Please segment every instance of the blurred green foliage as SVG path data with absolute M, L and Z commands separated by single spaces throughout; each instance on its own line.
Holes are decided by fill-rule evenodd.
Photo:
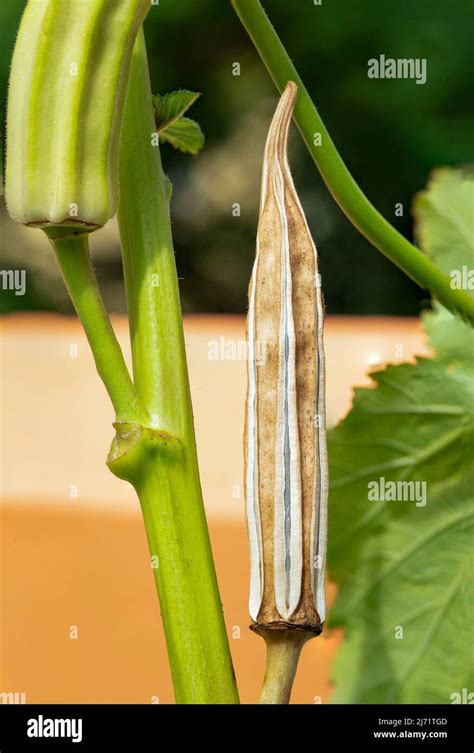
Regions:
M 411 198 L 425 185 L 429 172 L 438 165 L 458 165 L 472 160 L 473 111 L 469 85 L 472 38 L 470 4 L 463 0 L 365 0 L 364 4 L 333 0 L 315 6 L 311 0 L 264 0 L 264 5 L 314 99 L 339 150 L 358 182 L 381 212 L 405 235 L 412 237 Z M 267 128 L 276 102 L 276 90 L 227 0 L 162 0 L 150 10 L 146 25 L 153 89 L 161 94 L 183 87 L 203 93 L 192 112 L 207 136 L 203 153 L 195 158 L 176 153 L 167 144 L 162 147 L 164 165 L 173 182 L 173 226 L 183 304 L 185 311 L 242 312 L 246 306 L 246 290 L 253 260 L 262 152 Z M 328 313 L 415 314 L 427 296 L 364 240 L 347 221 L 328 194 L 296 131 L 292 137 L 290 157 L 296 182 L 319 252 Z M 367 61 L 383 53 L 388 57 L 427 58 L 428 83 L 420 86 L 412 80 L 372 80 L 367 78 Z M 24 0 L 4 0 L 0 7 L 2 42 L 0 50 L 0 97 L 5 100 L 10 56 Z M 116 241 L 110 254 L 96 260 L 109 305 L 118 311 L 124 308 Z M 15 301 L 16 306 L 48 308 L 53 300 L 39 283 L 36 293 Z M 0 266 L 15 265 L 16 244 L 2 244 Z M 404 217 L 395 217 L 396 203 L 404 204 Z M 232 76 L 232 63 L 240 62 L 240 76 Z M 240 216 L 233 216 L 234 204 L 240 204 Z M 11 223 L 1 214 L 2 227 Z M 31 273 L 31 289 L 35 287 L 35 275 Z

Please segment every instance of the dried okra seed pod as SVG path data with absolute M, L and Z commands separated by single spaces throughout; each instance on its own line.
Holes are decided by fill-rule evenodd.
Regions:
M 246 505 L 251 562 L 250 609 L 253 629 L 261 633 L 273 629 L 298 629 L 313 634 L 320 634 L 325 617 L 324 577 L 325 573 L 328 481 L 325 418 L 325 376 L 323 342 L 323 306 L 315 246 L 293 183 L 287 160 L 287 138 L 296 96 L 296 85 L 290 81 L 282 95 L 269 130 L 264 157 L 256 255 L 249 291 L 248 332 L 249 349 L 245 447 L 246 461 Z
M 24 224 L 48 227 L 57 225 L 80 226 L 90 229 L 101 226 L 115 213 L 118 199 L 118 144 L 132 52 L 137 33 L 150 5 L 150 0 L 29 0 L 21 22 L 13 57 L 10 80 L 7 122 L 6 200 L 12 218 Z

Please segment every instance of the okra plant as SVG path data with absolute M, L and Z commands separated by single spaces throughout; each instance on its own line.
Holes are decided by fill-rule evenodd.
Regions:
M 169 138 L 182 138 L 179 121 L 190 100 L 186 93 L 153 101 L 150 85 L 142 25 L 150 0 L 90 0 L 78 4 L 73 0 L 30 0 L 23 15 L 13 59 L 8 104 L 6 194 L 10 215 L 26 225 L 42 227 L 50 239 L 71 298 L 89 341 L 97 368 L 112 401 L 116 416 L 116 434 L 107 460 L 110 471 L 134 485 L 142 507 L 151 554 L 160 558 L 155 572 L 176 698 L 180 703 L 236 703 L 238 699 L 202 501 L 169 213 L 170 185 L 163 173 L 155 134 L 173 126 Z M 118 205 L 133 360 L 133 376 L 129 374 L 102 299 L 89 256 L 88 236 L 114 215 Z M 200 131 L 185 120 L 185 136 L 199 145 Z M 151 282 L 160 279 L 159 290 Z
M 11 69 L 7 124 L 6 198 L 11 217 L 28 226 L 41 228 L 50 240 L 76 312 L 84 327 L 98 370 L 115 410 L 115 433 L 107 462 L 110 472 L 133 485 L 140 501 L 151 554 L 160 560 L 154 570 L 177 703 L 239 703 L 202 501 L 170 218 L 171 186 L 162 168 L 158 141 L 163 140 L 195 155 L 204 143 L 198 124 L 183 116 L 198 95 L 184 90 L 166 96 L 152 95 L 142 26 L 151 0 L 29 0 L 21 23 Z M 308 639 L 321 633 L 325 619 L 325 579 L 328 478 L 325 417 L 324 310 L 317 254 L 289 169 L 286 140 L 293 117 L 328 187 L 348 217 L 370 241 L 451 311 L 474 323 L 474 300 L 462 290 L 453 289 L 446 274 L 388 224 L 377 212 L 348 173 L 290 59 L 257 0 L 231 0 L 282 95 L 270 126 L 263 158 L 261 199 L 255 263 L 250 283 L 247 327 L 249 351 L 245 438 L 247 519 L 251 565 L 250 604 L 251 628 L 267 641 L 267 668 L 260 702 L 287 704 L 301 649 Z M 88 236 L 118 213 L 134 370 L 130 375 L 102 299 L 89 254 Z M 322 147 L 314 147 L 312 133 L 323 133 Z M 257 351 L 265 355 L 261 364 L 255 356 Z

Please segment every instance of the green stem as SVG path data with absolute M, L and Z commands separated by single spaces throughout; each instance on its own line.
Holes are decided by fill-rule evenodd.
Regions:
M 100 293 L 90 258 L 88 237 L 88 233 L 71 234 L 54 237 L 48 232 L 61 271 L 70 296 L 91 347 L 97 370 L 108 392 L 115 410 L 117 421 L 141 422 L 147 420 L 138 400 L 136 392 Z
M 151 143 L 155 128 L 145 42 L 141 31 L 135 47 L 122 131 L 120 155 L 120 178 L 121 192 L 119 220 L 131 334 L 134 376 L 139 398 L 151 417 L 150 429 L 156 429 L 144 441 L 149 450 L 146 463 L 138 454 L 128 473 L 140 497 L 151 552 L 158 554 L 160 565 L 154 571 L 161 607 L 176 698 L 179 703 L 239 703 L 222 611 L 201 494 L 178 286 L 169 216 L 170 186 L 162 171 L 159 148 Z M 167 445 L 161 451 L 151 452 L 161 440 Z
M 257 632 L 264 637 L 266 644 L 267 658 L 265 675 L 259 700 L 259 704 L 288 704 L 289 702 L 299 660 L 303 646 L 313 635 L 306 632 L 294 629 L 286 630 L 260 628 Z
M 429 290 L 449 310 L 474 323 L 474 299 L 465 291 L 451 288 L 449 279 L 418 249 L 400 234 L 375 208 L 356 183 L 339 154 L 297 71 L 272 25 L 259 0 L 231 0 L 232 4 L 278 89 L 281 93 L 290 79 L 298 85 L 298 95 L 294 115 L 295 122 L 329 190 L 342 210 L 358 230 L 378 249 L 420 286 Z M 315 134 L 320 134 L 322 142 L 319 146 L 315 144 Z

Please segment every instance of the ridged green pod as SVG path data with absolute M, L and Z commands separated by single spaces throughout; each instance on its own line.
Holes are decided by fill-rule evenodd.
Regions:
M 89 229 L 102 226 L 116 211 L 118 200 L 118 144 L 132 52 L 136 35 L 150 5 L 150 0 L 29 0 L 21 22 L 11 67 L 7 122 L 6 200 L 11 217 L 24 224 L 45 227 L 61 225 L 84 226 Z

